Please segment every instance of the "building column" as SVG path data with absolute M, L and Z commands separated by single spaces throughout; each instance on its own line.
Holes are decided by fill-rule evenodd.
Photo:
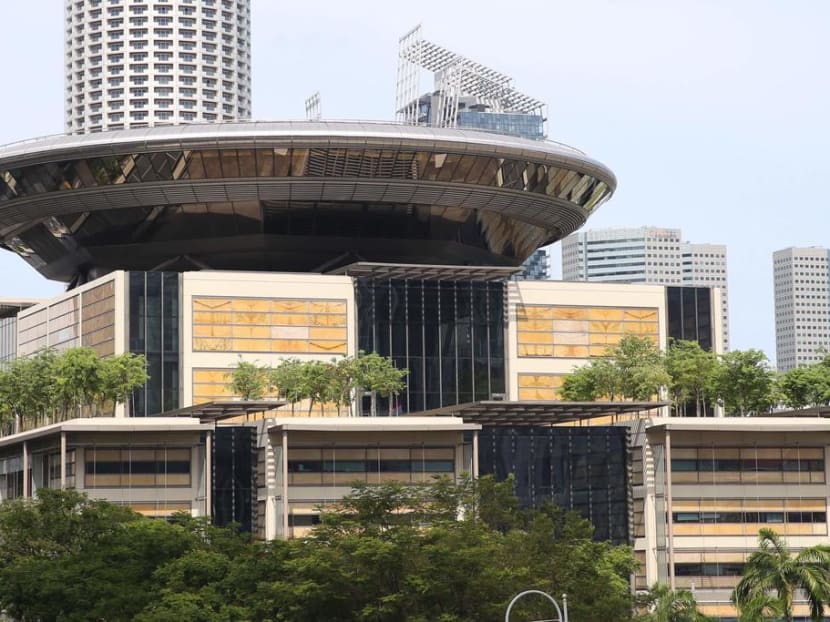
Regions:
M 283 473 L 282 484 L 282 501 L 283 514 L 282 518 L 283 538 L 288 540 L 289 534 L 289 510 L 288 487 L 288 435 L 286 430 L 282 430 L 282 469 Z
M 475 480 L 479 477 L 479 430 L 473 430 L 472 451 L 472 476 Z
M 31 495 L 30 487 L 29 462 L 29 454 L 27 441 L 23 441 L 22 448 L 22 460 L 23 482 L 23 486 L 22 493 L 24 498 L 29 498 Z
M 672 480 L 671 457 L 671 440 L 670 431 L 667 426 L 665 433 L 665 455 L 666 487 L 665 491 L 666 507 L 667 558 L 669 582 L 670 589 L 675 590 L 674 553 L 673 530 L 672 495 Z
M 60 484 L 61 490 L 66 490 L 66 481 L 67 477 L 66 468 L 67 446 L 67 437 L 66 432 L 61 432 L 60 441 Z
M 205 444 L 205 474 L 204 478 L 205 486 L 205 516 L 212 517 L 213 512 L 212 503 L 212 431 L 206 431 Z

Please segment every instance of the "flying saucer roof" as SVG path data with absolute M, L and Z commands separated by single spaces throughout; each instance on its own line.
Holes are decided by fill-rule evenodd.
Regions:
M 418 222 L 462 223 L 475 213 L 476 242 L 490 253 L 521 260 L 538 247 L 562 237 L 582 225 L 590 214 L 614 192 L 616 181 L 611 170 L 579 151 L 560 144 L 471 131 L 361 122 L 241 122 L 235 123 L 173 126 L 82 135 L 64 135 L 31 140 L 0 147 L 0 243 L 27 259 L 49 277 L 67 280 L 81 264 L 105 269 L 149 267 L 118 264 L 143 254 L 117 252 L 116 248 L 160 242 L 173 243 L 215 268 L 224 268 L 223 260 L 211 261 L 213 250 L 195 240 L 180 240 L 175 236 L 232 237 L 235 231 L 265 239 L 250 242 L 271 258 L 264 262 L 273 267 L 274 242 L 267 220 L 277 210 L 324 205 L 345 214 L 349 205 L 382 206 L 412 215 L 413 205 L 428 210 Z M 466 245 L 471 237 L 470 227 L 449 233 L 447 227 L 434 224 L 416 234 L 431 242 L 436 234 Z M 411 256 L 385 257 L 385 251 L 340 243 L 358 258 L 373 261 L 411 261 Z M 221 213 L 222 224 L 205 233 L 186 225 L 186 214 L 203 221 L 213 210 Z M 338 222 L 338 232 L 357 237 L 384 236 L 369 228 L 365 208 L 356 234 Z M 281 240 L 290 242 L 291 227 L 278 225 Z M 165 261 L 164 251 L 158 248 L 152 261 Z M 315 224 L 308 229 L 316 234 L 323 228 Z M 387 227 L 400 230 L 401 220 Z M 177 227 L 168 228 L 175 214 Z

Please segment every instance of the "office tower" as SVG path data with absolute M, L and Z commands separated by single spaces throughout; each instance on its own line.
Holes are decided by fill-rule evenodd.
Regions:
M 820 361 L 830 349 L 830 282 L 828 278 L 829 249 L 819 247 L 801 248 L 791 247 L 774 252 L 773 257 L 776 344 L 776 359 L 779 372 Z
M 634 228 L 614 228 L 583 231 L 570 235 L 562 241 L 563 280 L 642 283 L 696 287 L 717 287 L 721 289 L 721 302 L 723 334 L 722 349 L 727 351 L 729 342 L 726 247 L 722 245 L 683 242 L 681 230 L 650 227 Z
M 538 249 L 522 263 L 522 271 L 512 277 L 517 280 L 546 280 L 550 278 L 549 260 L 549 256 L 546 249 Z
M 184 123 L 247 119 L 251 113 L 250 0 L 162 0 L 151 2 L 131 0 L 65 0 L 65 130 L 73 134 Z

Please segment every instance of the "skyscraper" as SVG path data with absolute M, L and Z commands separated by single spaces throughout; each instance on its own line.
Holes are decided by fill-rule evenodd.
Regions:
M 250 0 L 160 0 L 152 3 L 122 0 L 65 0 L 65 130 L 73 134 L 181 123 L 247 119 L 251 113 Z
M 641 283 L 698 287 L 717 287 L 721 289 L 722 324 L 723 328 L 723 351 L 729 350 L 726 246 L 723 245 L 682 242 L 682 230 L 650 227 L 633 228 L 612 228 L 577 232 L 562 240 L 563 281 L 593 281 Z
M 773 255 L 776 343 L 776 357 L 778 369 L 782 371 L 817 362 L 823 358 L 825 351 L 830 350 L 830 281 L 828 277 L 828 263 L 830 259 L 830 250 L 821 247 L 799 248 L 791 247 L 777 251 Z

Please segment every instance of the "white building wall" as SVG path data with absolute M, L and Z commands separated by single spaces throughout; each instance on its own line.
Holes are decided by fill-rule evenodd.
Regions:
M 826 350 L 830 350 L 830 280 L 828 276 L 830 264 L 830 250 L 821 247 L 803 248 L 790 247 L 773 253 L 773 269 L 775 308 L 776 346 L 776 360 L 779 371 L 786 371 L 793 368 L 818 362 L 822 359 Z
M 520 356 L 518 349 L 517 305 L 553 305 L 571 307 L 642 308 L 657 309 L 659 345 L 661 349 L 667 348 L 666 303 L 665 289 L 661 286 L 605 283 L 578 283 L 562 281 L 516 281 L 508 283 L 508 320 L 505 353 L 507 364 L 507 390 L 510 401 L 521 399 L 519 395 L 519 374 L 543 374 L 568 375 L 577 367 L 584 366 L 589 358 L 555 357 L 534 357 Z
M 235 350 L 223 351 L 195 351 L 193 347 L 194 339 L 194 298 L 201 297 L 237 298 L 271 300 L 292 299 L 331 301 L 344 301 L 346 311 L 346 333 L 347 337 L 346 356 L 357 355 L 357 327 L 354 285 L 351 277 L 343 276 L 296 273 L 238 272 L 219 272 L 201 271 L 184 273 L 182 283 L 181 316 L 181 334 L 182 406 L 192 405 L 194 401 L 193 384 L 194 369 L 233 369 L 241 358 L 267 365 L 276 365 L 282 360 L 290 358 L 329 361 L 337 355 L 330 353 L 296 353 L 267 351 L 245 352 Z
M 181 123 L 247 119 L 251 114 L 250 0 L 65 0 L 65 127 L 68 134 Z

